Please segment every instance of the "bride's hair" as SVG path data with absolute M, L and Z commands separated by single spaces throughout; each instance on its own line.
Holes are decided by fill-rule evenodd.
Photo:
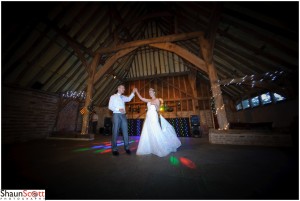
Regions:
M 160 100 L 160 105 L 163 105 L 164 101 L 162 98 L 158 98 L 159 102 Z M 155 89 L 151 88 L 149 88 L 149 91 L 153 91 L 156 95 L 156 93 Z

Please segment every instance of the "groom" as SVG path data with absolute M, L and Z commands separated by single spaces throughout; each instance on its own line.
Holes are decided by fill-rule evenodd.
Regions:
M 112 141 L 112 154 L 116 156 L 119 155 L 117 144 L 117 139 L 119 132 L 120 127 L 121 127 L 123 135 L 124 145 L 125 150 L 127 154 L 131 154 L 131 152 L 129 148 L 128 129 L 128 125 L 126 115 L 125 106 L 125 102 L 129 102 L 134 96 L 135 91 L 138 89 L 134 88 L 130 96 L 129 97 L 121 95 L 123 94 L 125 90 L 125 86 L 122 84 L 120 84 L 117 89 L 118 90 L 117 94 L 112 95 L 110 98 L 109 104 L 108 108 L 113 112 L 113 120 Z

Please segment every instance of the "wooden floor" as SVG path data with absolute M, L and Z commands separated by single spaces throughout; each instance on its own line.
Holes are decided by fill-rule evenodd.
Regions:
M 2 189 L 46 189 L 46 199 L 173 199 L 298 199 L 298 150 L 291 148 L 282 148 L 250 146 L 215 145 L 209 144 L 207 137 L 199 138 L 181 138 L 182 144 L 178 151 L 166 157 L 160 158 L 154 155 L 138 156 L 135 153 L 139 139 L 138 137 L 130 137 L 131 149 L 133 153 L 129 156 L 125 153 L 121 143 L 119 149 L 121 154 L 117 157 L 112 156 L 110 148 L 110 136 L 98 136 L 93 141 L 42 140 L 10 145 L 2 145 Z

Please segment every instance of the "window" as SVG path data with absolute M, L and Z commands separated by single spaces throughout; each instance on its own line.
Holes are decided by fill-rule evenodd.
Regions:
M 257 96 L 252 98 L 251 99 L 251 103 L 252 107 L 254 107 L 259 106 L 260 102 L 259 101 L 259 97 Z
M 260 96 L 256 96 L 249 99 L 246 99 L 236 105 L 236 110 L 238 111 L 244 109 L 250 108 L 250 104 L 252 108 L 257 107 L 260 105 L 265 105 L 271 103 L 273 102 L 271 101 L 277 102 L 281 101 L 286 100 L 286 97 L 285 97 L 281 95 L 280 94 L 267 92 L 268 93 L 261 94 Z
M 237 106 L 236 104 L 236 108 L 239 112 L 239 110 L 243 109 L 242 106 L 242 104 L 240 102 Z
M 242 104 L 243 108 L 245 109 L 250 107 L 250 104 L 248 99 L 244 100 L 243 99 Z
M 266 93 L 261 95 L 262 103 L 263 105 L 264 103 L 264 105 L 272 102 L 271 97 L 269 92 Z
M 279 94 L 275 93 L 274 93 L 274 95 L 276 102 L 281 101 L 287 99 Z

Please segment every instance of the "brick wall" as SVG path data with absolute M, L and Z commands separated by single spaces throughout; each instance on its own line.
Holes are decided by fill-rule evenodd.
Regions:
M 242 122 L 246 123 L 269 122 L 273 122 L 273 127 L 276 128 L 289 127 L 293 121 L 294 117 L 298 117 L 299 100 L 287 100 L 289 101 L 285 101 L 279 102 L 274 104 L 274 103 L 254 108 L 245 109 L 245 110 L 236 111 L 235 108 L 229 108 L 231 109 L 226 108 L 227 116 L 229 122 Z
M 288 146 L 292 146 L 292 142 L 291 135 L 287 134 L 272 133 L 270 132 L 254 131 L 234 130 L 222 131 L 211 129 L 209 131 L 209 142 L 213 144 L 220 144 L 241 145 L 249 145 L 270 146 L 281 146 L 285 147 Z
M 35 139 L 43 139 L 47 137 L 53 130 L 57 114 L 57 109 L 59 97 L 56 94 L 48 93 L 36 90 L 31 90 L 14 87 L 6 87 L 2 87 L 2 143 L 8 143 L 20 141 L 27 141 Z

